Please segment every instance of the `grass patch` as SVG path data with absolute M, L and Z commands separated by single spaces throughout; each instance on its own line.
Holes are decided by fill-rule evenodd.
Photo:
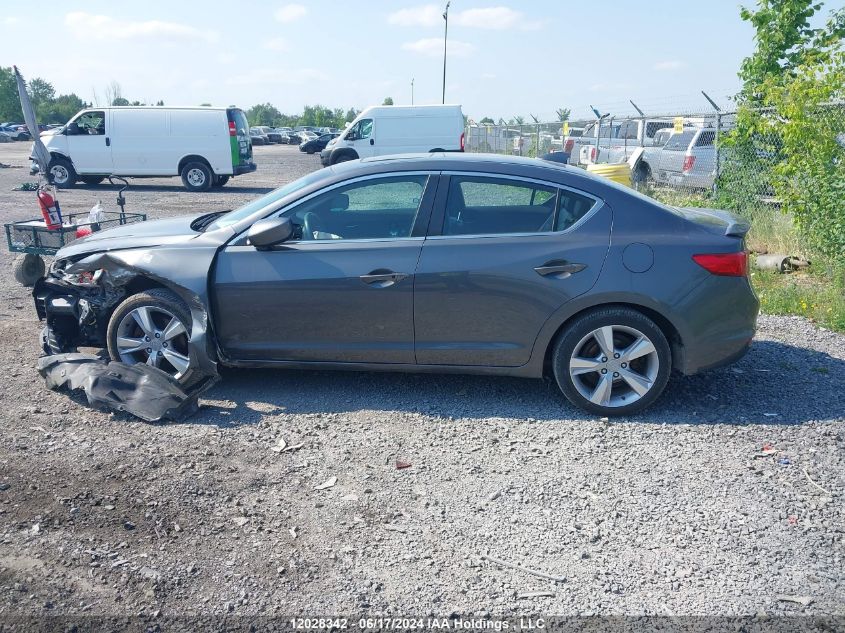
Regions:
M 798 315 L 803 316 L 828 329 L 845 332 L 845 272 L 782 274 L 754 269 L 751 274 L 752 283 L 760 299 L 762 313 L 779 315 Z

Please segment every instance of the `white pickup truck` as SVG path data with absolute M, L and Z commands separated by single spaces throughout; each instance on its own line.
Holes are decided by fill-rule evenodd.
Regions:
M 606 119 L 598 120 L 585 128 L 582 136 L 578 138 L 567 137 L 564 141 L 564 151 L 570 152 L 570 164 L 586 165 L 593 163 L 621 163 L 627 161 L 638 147 L 651 147 L 658 132 L 674 126 L 674 117 L 658 117 L 654 118 L 620 119 Z M 684 126 L 703 127 L 708 123 L 704 117 L 684 117 Z

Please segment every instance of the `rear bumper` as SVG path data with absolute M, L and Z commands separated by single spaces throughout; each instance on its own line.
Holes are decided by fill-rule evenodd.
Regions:
M 247 173 L 255 172 L 258 166 L 254 163 L 247 163 L 245 164 L 240 164 L 233 167 L 233 175 L 239 175 Z
M 684 316 L 686 334 L 682 333 L 683 345 L 680 358 L 676 358 L 676 368 L 684 374 L 689 375 L 730 364 L 742 358 L 748 350 L 756 331 L 756 322 L 759 311 L 759 301 L 746 278 L 715 277 L 701 285 L 682 302 L 691 308 Z

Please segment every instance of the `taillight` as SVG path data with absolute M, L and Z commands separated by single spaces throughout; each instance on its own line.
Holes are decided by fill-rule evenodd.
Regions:
M 591 147 L 590 154 L 590 160 L 591 162 L 595 162 L 597 157 L 597 148 L 595 147 Z
M 682 172 L 688 172 L 692 170 L 695 162 L 696 157 L 691 155 L 687 155 L 689 156 L 685 156 L 682 168 Z
M 460 151 L 463 152 L 465 148 L 465 135 L 463 132 L 460 137 Z
M 739 277 L 746 276 L 748 271 L 748 260 L 746 251 L 731 253 L 697 254 L 692 256 L 694 261 L 712 274 L 722 276 L 730 276 Z
M 237 136 L 237 132 L 236 125 L 234 121 L 229 121 L 229 135 L 233 137 Z
M 567 152 L 571 153 L 572 150 L 574 146 L 574 139 L 567 139 L 565 142 L 564 147 L 564 151 Z

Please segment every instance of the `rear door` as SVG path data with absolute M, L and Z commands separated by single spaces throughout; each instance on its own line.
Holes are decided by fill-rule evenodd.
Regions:
M 247 119 L 242 110 L 235 108 L 229 108 L 226 112 L 229 131 L 229 140 L 231 155 L 231 160 L 233 168 L 239 165 L 251 164 L 253 155 L 251 139 L 249 133 L 249 127 Z
M 518 367 L 528 362 L 539 330 L 554 311 L 571 299 L 588 291 L 597 281 L 609 244 L 612 211 L 603 202 L 585 192 L 521 178 L 490 175 L 454 173 L 442 176 L 430 234 L 424 243 L 416 273 L 414 307 L 416 361 L 420 364 Z

